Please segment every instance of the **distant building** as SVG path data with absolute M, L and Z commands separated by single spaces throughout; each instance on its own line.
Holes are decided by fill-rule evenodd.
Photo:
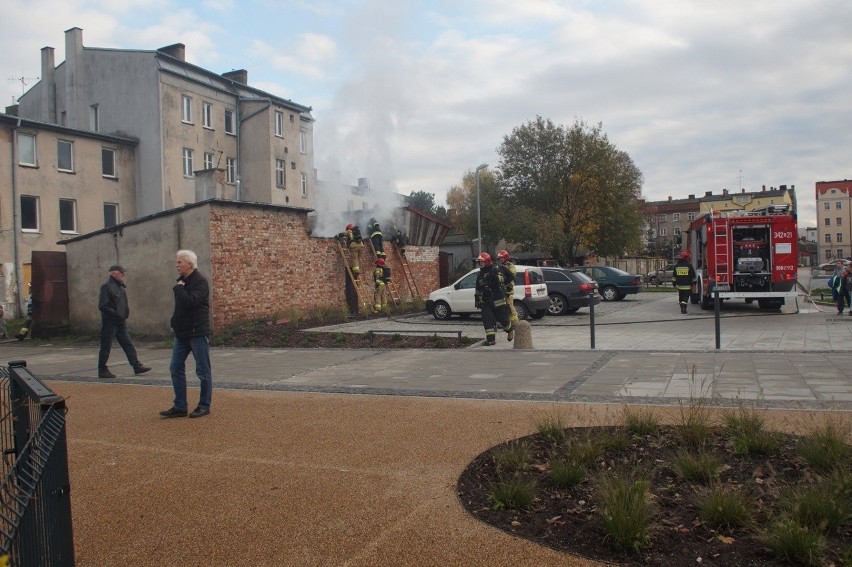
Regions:
M 824 262 L 839 258 L 845 258 L 852 255 L 852 181 L 845 180 L 839 181 L 820 181 L 815 183 L 815 190 L 819 254 L 820 262 Z

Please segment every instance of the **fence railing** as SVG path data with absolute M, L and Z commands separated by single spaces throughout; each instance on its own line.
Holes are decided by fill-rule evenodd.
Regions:
M 74 567 L 74 558 L 66 432 L 66 408 L 64 398 L 57 395 L 27 370 L 25 361 L 12 361 L 7 368 L 0 367 L 0 442 L 2 446 L 2 483 L 0 487 L 0 565 L 3 557 L 8 558 L 8 565 L 15 567 Z

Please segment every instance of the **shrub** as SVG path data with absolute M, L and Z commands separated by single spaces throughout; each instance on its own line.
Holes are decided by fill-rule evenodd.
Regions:
M 819 532 L 808 529 L 799 525 L 794 521 L 788 518 L 775 523 L 759 539 L 772 550 L 775 555 L 788 562 L 802 564 L 810 566 L 821 566 L 825 545 L 825 540 Z
M 751 506 L 749 499 L 739 492 L 728 491 L 720 486 L 714 486 L 707 494 L 699 498 L 698 503 L 701 519 L 710 526 L 716 529 L 732 529 L 748 525 L 752 523 Z
M 566 489 L 577 485 L 585 477 L 585 469 L 582 465 L 569 460 L 556 460 L 550 462 L 550 475 L 551 483 L 558 488 Z
M 652 533 L 652 523 L 654 512 L 648 493 L 649 481 L 616 475 L 602 474 L 599 479 L 599 497 L 601 502 L 598 511 L 608 540 L 619 550 L 629 552 L 638 552 L 649 543 Z
M 500 471 L 505 472 L 520 472 L 528 466 L 531 458 L 531 452 L 527 443 L 523 441 L 512 441 L 502 446 L 495 451 L 494 456 L 495 463 Z
M 527 509 L 532 504 L 535 492 L 535 483 L 519 474 L 515 474 L 506 479 L 501 480 L 492 484 L 490 488 L 488 500 L 491 502 L 496 510 L 508 509 L 512 510 Z
M 844 488 L 844 484 L 848 487 L 848 477 L 852 476 L 847 472 L 843 473 L 839 472 L 834 476 L 814 485 L 788 489 L 781 501 L 781 509 L 799 525 L 809 529 L 826 533 L 836 532 L 840 527 L 848 525 L 852 519 L 852 494 Z M 846 475 L 847 481 L 840 479 L 842 474 Z
M 709 482 L 717 477 L 719 469 L 722 463 L 722 459 L 717 455 L 713 453 L 704 451 L 694 452 L 687 450 L 681 450 L 676 453 L 672 461 L 674 469 L 684 479 L 691 482 Z
M 814 429 L 811 433 L 803 438 L 800 451 L 801 456 L 813 467 L 823 472 L 828 472 L 835 468 L 848 468 L 850 464 L 850 447 L 846 440 L 850 433 L 848 424 L 842 423 L 837 420 L 829 420 Z

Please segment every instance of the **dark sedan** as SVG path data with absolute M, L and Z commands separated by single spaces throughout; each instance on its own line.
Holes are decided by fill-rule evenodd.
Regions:
M 572 272 L 566 269 L 553 267 L 542 267 L 541 271 L 543 272 L 550 300 L 548 315 L 555 315 L 572 314 L 582 307 L 588 307 L 590 303 L 589 293 L 596 290 L 596 283 L 582 272 Z M 594 293 L 594 304 L 598 304 L 602 298 L 599 294 Z
M 592 278 L 598 284 L 598 288 L 604 301 L 611 301 L 622 300 L 627 294 L 636 294 L 644 289 L 642 278 L 640 275 L 630 274 L 620 269 L 608 266 L 582 266 L 568 269 L 571 271 L 584 273 Z

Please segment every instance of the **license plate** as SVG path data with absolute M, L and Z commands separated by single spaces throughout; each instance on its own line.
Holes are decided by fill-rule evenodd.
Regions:
M 538 296 L 544 295 L 544 290 L 538 288 L 536 292 Z

